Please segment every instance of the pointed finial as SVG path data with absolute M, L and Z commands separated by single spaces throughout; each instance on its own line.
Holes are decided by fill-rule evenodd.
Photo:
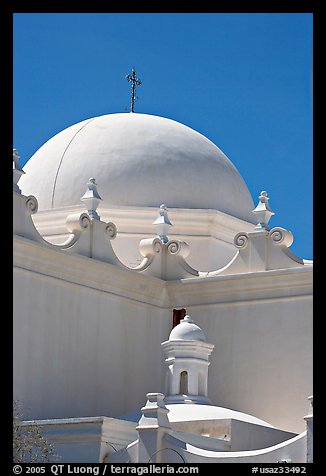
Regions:
M 309 405 L 308 416 L 313 416 L 313 395 L 312 395 L 308 397 Z
M 102 199 L 98 193 L 95 178 L 89 178 L 88 182 L 87 183 L 87 189 L 85 193 L 81 198 L 80 200 L 84 202 L 88 213 L 91 218 L 98 220 L 100 220 L 100 217 L 96 211 L 99 204 Z
M 161 204 L 160 207 L 159 211 L 159 215 L 153 223 L 153 224 L 156 228 L 157 234 L 160 239 L 163 243 L 167 243 L 169 240 L 167 233 L 171 226 L 173 226 L 169 219 L 167 212 L 167 208 L 165 204 Z
M 134 108 L 136 96 L 136 86 L 142 85 L 141 79 L 137 78 L 136 73 L 134 68 L 132 68 L 132 74 L 127 74 L 126 77 L 127 81 L 132 83 L 131 92 L 131 109 L 130 107 L 131 112 L 134 112 Z
M 271 210 L 269 203 L 269 199 L 268 194 L 266 191 L 261 191 L 259 198 L 259 202 L 257 206 L 253 211 L 253 213 L 257 216 L 258 222 L 258 223 L 255 228 L 255 229 L 260 230 L 269 230 L 268 223 L 271 217 L 276 214 Z
M 19 159 L 20 157 L 17 149 L 13 148 L 13 191 L 19 194 L 21 194 L 21 190 L 17 184 L 22 175 L 25 174 L 20 165 Z

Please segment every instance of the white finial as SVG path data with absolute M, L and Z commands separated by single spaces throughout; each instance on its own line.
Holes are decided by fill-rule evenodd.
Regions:
M 167 212 L 167 208 L 165 204 L 161 204 L 160 207 L 159 215 L 155 221 L 154 220 L 153 224 L 156 228 L 157 234 L 160 239 L 163 243 L 167 243 L 169 240 L 167 234 L 168 231 L 171 226 L 173 226 L 168 217 Z
M 20 165 L 19 159 L 20 157 L 17 149 L 13 148 L 13 191 L 19 194 L 21 194 L 21 190 L 17 184 L 22 175 L 25 174 Z
M 194 323 L 193 319 L 188 315 L 185 315 L 184 318 L 183 317 L 180 321 L 180 325 L 182 323 Z
M 85 193 L 81 198 L 80 200 L 84 202 L 88 213 L 91 218 L 98 220 L 100 220 L 100 217 L 96 211 L 99 204 L 102 199 L 98 193 L 95 178 L 89 178 L 88 182 L 87 183 L 87 189 Z
M 258 222 L 258 223 L 255 228 L 261 230 L 259 229 L 269 230 L 268 223 L 271 217 L 272 216 L 276 214 L 271 210 L 271 209 L 269 205 L 269 200 L 268 193 L 265 191 L 261 191 L 259 198 L 259 202 L 257 206 L 253 211 L 253 213 L 257 216 Z
M 308 397 L 309 403 L 309 407 L 308 416 L 313 416 L 313 395 L 312 395 Z

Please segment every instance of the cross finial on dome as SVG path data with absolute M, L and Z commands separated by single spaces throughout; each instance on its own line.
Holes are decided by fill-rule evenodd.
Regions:
M 100 220 L 100 217 L 96 211 L 99 204 L 102 199 L 98 193 L 95 178 L 89 178 L 88 182 L 87 183 L 87 189 L 85 193 L 81 198 L 80 200 L 84 202 L 88 213 L 91 218 L 98 220 Z
M 17 184 L 22 175 L 25 174 L 21 167 L 19 159 L 20 157 L 17 149 L 13 148 L 13 189 L 16 193 L 21 194 L 21 190 Z
M 165 204 L 161 204 L 160 206 L 159 215 L 153 223 L 153 224 L 156 228 L 158 236 L 163 243 L 167 243 L 169 240 L 167 234 L 168 231 L 171 226 L 173 226 L 169 219 L 167 212 L 167 208 Z
M 269 230 L 268 223 L 271 217 L 276 214 L 272 211 L 272 210 L 269 205 L 269 200 L 268 193 L 265 191 L 261 191 L 259 198 L 259 202 L 257 206 L 253 211 L 253 213 L 257 216 L 258 222 L 258 223 L 255 228 L 258 230 L 262 229 Z
M 130 76 L 130 74 L 127 74 L 126 77 L 127 81 L 132 83 L 131 92 L 131 112 L 134 112 L 134 107 L 136 96 L 136 86 L 142 85 L 142 83 L 140 79 L 136 76 L 136 73 L 134 68 L 132 68 L 132 72 Z

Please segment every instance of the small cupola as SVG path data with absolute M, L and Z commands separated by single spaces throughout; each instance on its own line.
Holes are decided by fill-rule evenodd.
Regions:
M 168 367 L 167 373 L 166 392 L 165 402 L 169 404 L 172 403 L 193 403 L 210 404 L 207 387 L 208 375 L 209 357 L 215 345 L 207 343 L 204 333 L 200 327 L 196 325 L 189 315 L 186 315 L 177 326 L 174 327 L 170 333 L 169 340 L 162 343 L 162 347 L 167 357 L 165 361 Z

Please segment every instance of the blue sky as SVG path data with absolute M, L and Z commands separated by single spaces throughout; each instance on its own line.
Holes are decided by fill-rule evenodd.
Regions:
M 275 216 L 270 220 L 270 226 L 281 226 L 292 231 L 295 240 L 290 249 L 301 258 L 312 259 L 312 29 L 313 15 L 309 13 L 64 13 L 15 13 L 14 18 L 14 147 L 18 149 L 24 164 L 43 143 L 63 129 L 75 123 L 98 115 L 130 111 L 130 86 L 125 78 L 133 66 L 143 83 L 137 90 L 136 112 L 152 114 L 167 117 L 183 123 L 208 137 L 229 157 L 244 178 L 256 204 L 261 190 L 267 190 Z

